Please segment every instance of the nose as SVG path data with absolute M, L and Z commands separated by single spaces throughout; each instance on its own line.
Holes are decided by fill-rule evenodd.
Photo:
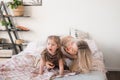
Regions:
M 53 46 L 50 44 L 49 47 L 50 48 Z

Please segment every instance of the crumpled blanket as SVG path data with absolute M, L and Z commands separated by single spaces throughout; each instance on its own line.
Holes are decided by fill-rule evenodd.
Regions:
M 46 68 L 43 75 L 39 75 L 38 73 L 39 69 L 40 68 L 35 66 L 36 62 L 36 58 L 37 59 L 39 55 L 37 55 L 34 53 L 29 53 L 23 52 L 17 55 L 15 55 L 10 59 L 4 62 L 0 63 L 0 80 L 47 80 L 54 79 L 58 73 L 58 70 L 47 71 L 47 70 Z M 73 75 L 75 74 L 73 73 L 71 74 L 67 72 L 68 73 L 64 76 Z
M 38 68 L 34 66 L 36 58 L 38 55 L 34 55 L 34 53 L 27 53 L 23 52 L 17 55 L 15 55 L 10 59 L 8 60 L 3 63 L 0 63 L 0 80 L 25 80 L 23 79 L 28 80 L 48 80 L 50 79 L 50 75 L 51 76 L 55 73 L 51 72 L 53 73 L 45 72 L 48 73 L 43 75 L 45 76 L 40 76 L 38 73 L 35 77 L 34 75 L 36 75 L 32 72 L 36 71 L 40 71 L 39 70 Z

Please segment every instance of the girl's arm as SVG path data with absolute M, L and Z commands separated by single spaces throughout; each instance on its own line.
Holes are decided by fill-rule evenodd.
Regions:
M 62 75 L 63 75 L 64 70 L 64 66 L 63 59 L 60 59 L 59 62 L 59 74 Z
M 42 57 L 40 60 L 40 69 L 39 73 L 42 74 L 43 74 L 44 64 L 45 66 L 45 61 Z

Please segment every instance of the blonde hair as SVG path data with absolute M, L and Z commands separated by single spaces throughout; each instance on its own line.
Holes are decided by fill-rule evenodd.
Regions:
M 92 55 L 89 47 L 86 41 L 82 40 L 81 40 L 77 42 L 78 47 L 78 51 L 77 58 L 73 60 L 73 62 L 71 66 L 70 65 L 70 69 L 72 72 L 76 71 L 74 72 L 78 71 L 84 73 L 86 73 L 90 71 L 92 67 Z M 68 47 L 70 43 L 75 42 L 74 38 L 71 36 L 65 36 L 67 37 L 63 37 L 61 41 L 62 42 L 62 46 L 65 48 L 67 48 Z
M 78 58 L 75 60 L 74 61 L 71 67 L 71 71 L 74 71 L 72 72 L 77 71 L 84 73 L 86 73 L 90 71 L 92 67 L 92 57 L 91 52 L 88 46 L 87 42 L 83 41 L 79 41 L 78 44 L 79 49 L 78 54 Z
M 66 36 L 62 38 L 61 41 L 62 46 L 66 48 L 67 47 L 69 46 L 69 42 L 70 43 L 75 39 L 71 36 Z

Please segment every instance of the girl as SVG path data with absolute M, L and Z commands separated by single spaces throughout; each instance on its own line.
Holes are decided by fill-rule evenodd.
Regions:
M 63 38 L 62 39 L 62 44 L 63 46 L 62 51 L 66 59 L 65 59 L 67 64 L 72 72 L 80 72 L 85 73 L 90 71 L 91 70 L 92 62 L 91 64 L 92 57 L 91 56 L 91 52 L 86 42 L 85 41 L 81 41 L 77 42 L 76 41 L 72 36 L 67 36 Z
M 56 68 L 59 68 L 59 74 L 62 75 L 63 75 L 64 66 L 62 65 L 64 65 L 62 55 L 60 42 L 60 38 L 57 36 L 49 36 L 47 40 L 47 48 L 42 51 L 44 52 L 41 53 L 40 68 L 40 74 L 43 74 L 44 66 L 47 64 L 49 64 L 49 68 L 54 68 L 52 69 Z

